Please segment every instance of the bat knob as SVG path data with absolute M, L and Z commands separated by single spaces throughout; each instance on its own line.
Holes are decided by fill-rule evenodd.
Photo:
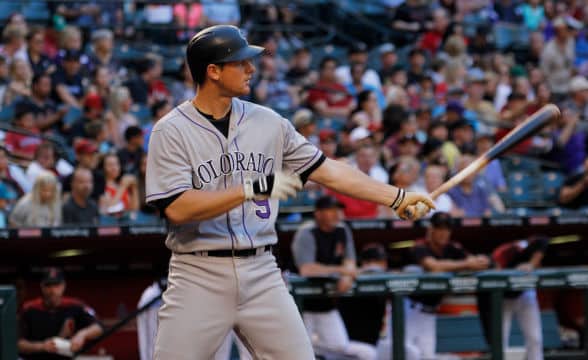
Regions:
M 426 204 L 422 202 L 419 202 L 415 205 L 410 205 L 405 208 L 403 216 L 405 219 L 416 220 L 421 218 L 427 214 L 430 209 L 429 208 Z

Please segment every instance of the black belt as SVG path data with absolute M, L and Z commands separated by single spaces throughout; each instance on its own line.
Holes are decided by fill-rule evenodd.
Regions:
M 273 247 L 272 245 L 266 245 L 261 247 L 246 249 L 209 250 L 191 252 L 190 254 L 198 256 L 226 257 L 249 257 L 253 256 L 260 255 L 266 252 L 271 252 Z

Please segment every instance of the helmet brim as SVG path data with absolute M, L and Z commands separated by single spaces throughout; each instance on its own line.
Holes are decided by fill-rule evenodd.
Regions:
M 244 60 L 248 59 L 253 58 L 260 55 L 266 51 L 264 47 L 252 45 L 247 46 L 242 48 L 227 57 L 223 58 L 220 62 L 219 60 L 218 63 L 225 63 Z

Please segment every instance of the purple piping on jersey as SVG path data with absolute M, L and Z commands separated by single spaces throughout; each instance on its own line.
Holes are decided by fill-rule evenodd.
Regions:
M 179 107 L 176 107 L 176 110 L 182 115 L 189 121 L 195 125 L 203 129 L 208 131 L 214 135 L 215 135 L 217 139 L 219 142 L 222 152 L 224 153 L 224 145 L 223 147 L 222 141 L 218 134 L 212 130 L 204 126 L 199 124 L 186 115 L 184 112 L 179 109 Z M 227 228 L 229 232 L 231 239 L 232 245 L 235 237 L 236 239 L 236 235 L 234 233 L 230 224 L 229 214 L 227 211 L 226 216 Z M 224 177 L 224 184 L 225 190 L 227 187 L 226 178 L 226 174 Z
M 252 239 L 247 229 L 245 219 L 245 214 L 244 203 L 241 204 L 242 214 L 242 222 L 244 230 L 251 244 L 252 249 L 254 246 Z M 235 136 L 234 140 L 235 146 L 238 152 L 239 151 L 240 151 L 237 141 L 237 139 Z M 244 183 L 243 174 L 242 170 L 240 173 L 241 178 L 241 182 Z
M 158 193 L 147 195 L 146 198 L 147 199 L 151 197 L 161 195 L 165 195 L 177 190 L 187 188 L 192 188 L 192 186 L 186 185 L 182 185 L 172 189 L 165 192 Z
M 245 103 L 242 103 L 242 113 L 240 118 L 237 123 L 237 126 L 240 125 L 240 124 L 244 118 L 245 110 Z
M 301 166 L 293 171 L 296 173 L 301 169 L 305 167 L 314 160 L 319 153 L 320 152 L 318 148 L 312 158 L 305 163 Z

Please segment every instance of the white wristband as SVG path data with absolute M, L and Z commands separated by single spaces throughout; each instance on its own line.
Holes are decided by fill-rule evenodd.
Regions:
M 245 198 L 246 200 L 250 200 L 254 198 L 253 181 L 250 179 L 244 179 L 243 189 L 244 189 Z

